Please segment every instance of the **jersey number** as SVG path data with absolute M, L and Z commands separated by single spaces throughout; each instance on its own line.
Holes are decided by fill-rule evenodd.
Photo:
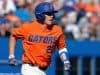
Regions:
M 48 53 L 52 53 L 54 50 L 54 46 L 48 46 L 46 52 Z

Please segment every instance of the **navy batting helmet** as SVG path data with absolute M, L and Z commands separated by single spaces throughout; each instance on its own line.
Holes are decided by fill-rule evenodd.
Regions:
M 46 2 L 42 2 L 44 3 L 40 3 L 40 4 L 36 6 L 35 11 L 35 15 L 37 20 L 42 21 L 46 20 L 45 19 L 45 17 L 44 13 L 48 12 L 52 13 L 56 13 L 58 11 L 54 10 L 53 4 L 52 6 L 52 3 Z

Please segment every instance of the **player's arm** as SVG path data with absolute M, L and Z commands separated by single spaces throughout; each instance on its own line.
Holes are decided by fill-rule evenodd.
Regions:
M 8 56 L 9 60 L 9 64 L 13 65 L 17 65 L 17 61 L 15 59 L 15 55 L 14 54 L 15 50 L 16 42 L 18 38 L 24 38 L 24 36 L 25 30 L 24 32 L 25 26 L 23 25 L 17 28 L 14 28 L 12 31 L 9 41 L 9 58 Z M 26 28 L 27 28 L 27 27 L 26 26 Z
M 9 64 L 12 65 L 17 65 L 17 61 L 16 61 L 14 53 L 15 51 L 16 42 L 18 38 L 23 38 L 24 36 L 24 30 L 23 32 L 24 28 L 23 25 L 17 28 L 14 28 L 12 31 L 9 41 L 9 58 L 8 56 L 9 60 Z
M 16 38 L 11 34 L 9 41 L 9 64 L 12 65 L 17 65 L 17 61 L 16 61 L 14 53 L 15 49 L 16 42 Z
M 61 35 L 59 36 L 58 43 L 59 54 L 60 58 L 64 64 L 64 70 L 69 70 L 70 69 L 70 65 L 69 56 L 68 50 L 66 46 L 66 42 L 63 32 L 61 30 Z
M 16 38 L 12 35 L 11 34 L 9 41 L 9 55 L 14 55 L 14 51 L 16 43 Z
M 64 64 L 64 70 L 69 70 L 70 68 L 70 64 L 68 52 L 67 48 L 64 48 L 59 50 L 59 55 L 61 60 Z

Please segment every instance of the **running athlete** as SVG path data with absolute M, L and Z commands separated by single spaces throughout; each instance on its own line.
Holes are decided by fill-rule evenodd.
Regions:
M 70 63 L 67 56 L 68 52 L 67 50 L 65 41 L 63 32 L 60 26 L 59 26 L 55 24 L 53 24 L 53 21 L 55 17 L 55 13 L 58 11 L 55 11 L 53 6 L 52 3 L 44 2 L 36 6 L 35 11 L 36 21 L 30 23 L 26 23 L 21 26 L 17 28 L 14 28 L 10 37 L 9 46 L 9 64 L 12 65 L 16 65 L 17 63 L 14 55 L 14 51 L 16 43 L 16 40 L 20 38 L 23 40 L 23 48 L 24 52 L 22 58 L 22 60 L 23 64 L 22 62 L 21 73 L 23 75 L 46 75 L 46 70 L 50 64 L 51 60 L 51 56 L 52 56 L 55 50 L 55 48 L 58 48 L 60 57 L 62 61 L 64 64 L 65 70 L 69 70 L 70 66 Z

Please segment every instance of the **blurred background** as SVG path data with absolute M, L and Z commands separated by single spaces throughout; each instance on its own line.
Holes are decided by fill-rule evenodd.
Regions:
M 24 23 L 33 21 L 35 20 L 34 9 L 36 6 L 38 4 L 45 1 L 48 2 L 52 2 L 54 6 L 55 9 L 59 11 L 56 15 L 55 13 L 56 18 L 55 18 L 57 23 L 62 27 L 66 38 L 66 41 L 70 56 L 71 66 L 71 70 L 66 74 L 63 70 L 63 65 L 59 58 L 57 50 L 55 53 L 53 57 L 52 58 L 52 62 L 50 66 L 47 71 L 47 75 L 100 75 L 100 34 L 100 0 L 0 0 L 0 75 L 20 75 L 21 59 L 22 49 L 21 40 L 18 40 L 16 47 L 16 50 L 15 55 L 19 62 L 19 65 L 15 67 L 13 66 L 9 66 L 8 63 L 8 51 L 9 37 L 12 30 L 14 28 L 18 27 Z

